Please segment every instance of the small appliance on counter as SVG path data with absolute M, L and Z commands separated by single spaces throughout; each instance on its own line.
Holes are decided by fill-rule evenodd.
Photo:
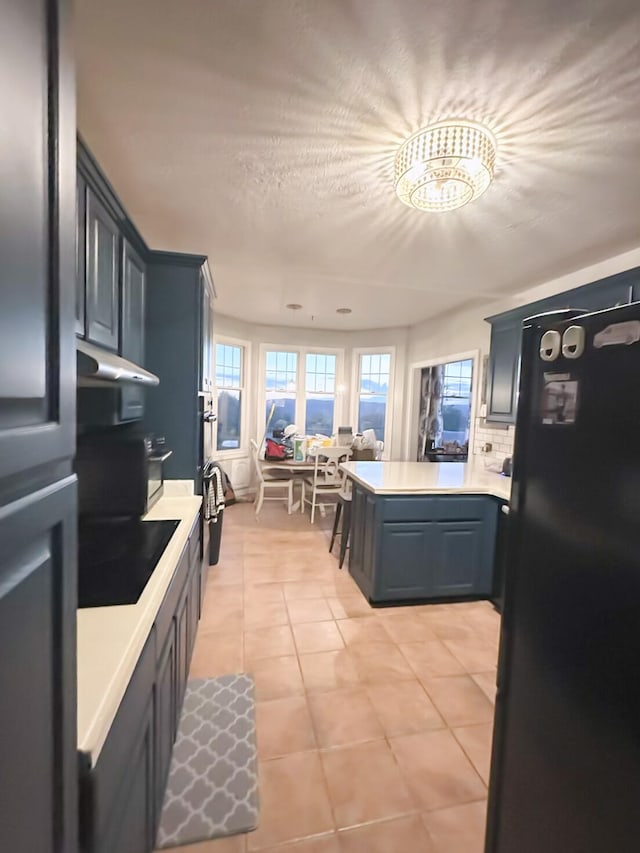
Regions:
M 164 446 L 164 440 L 126 430 L 108 430 L 79 436 L 75 465 L 78 478 L 78 504 L 79 514 L 78 537 L 79 552 L 78 567 L 78 607 L 85 607 L 132 604 L 138 600 L 179 522 L 174 520 L 142 521 L 141 518 L 162 495 L 163 485 L 162 463 L 172 454 Z

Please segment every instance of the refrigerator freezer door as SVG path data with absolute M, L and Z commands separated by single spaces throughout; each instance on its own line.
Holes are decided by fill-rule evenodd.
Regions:
M 637 815 L 640 790 L 640 343 L 598 346 L 598 336 L 612 324 L 640 321 L 639 303 L 556 323 L 549 317 L 531 321 L 524 331 L 520 400 L 516 433 L 508 552 L 488 816 L 486 853 L 635 853 L 640 848 Z M 563 335 L 571 325 L 584 330 L 584 351 L 578 359 L 561 356 L 549 364 L 540 351 L 541 339 L 550 330 Z

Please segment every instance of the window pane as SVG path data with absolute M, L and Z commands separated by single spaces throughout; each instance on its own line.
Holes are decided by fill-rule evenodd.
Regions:
M 241 384 L 242 370 L 242 347 L 223 344 L 216 344 L 216 367 L 215 371 L 216 383 L 217 387 L 240 388 Z
M 364 374 L 371 372 L 371 357 L 368 355 L 361 355 L 361 373 Z
M 276 367 L 276 358 L 277 354 L 270 351 L 266 353 L 266 369 L 269 371 L 275 371 Z
M 241 439 L 241 391 L 224 390 L 218 392 L 217 401 L 217 450 L 223 450 L 239 448 Z
M 386 397 L 382 395 L 360 395 L 358 413 L 358 431 L 362 432 L 367 429 L 374 429 L 377 440 L 384 441 L 384 434 L 386 410 Z
M 391 357 L 389 353 L 381 354 L 380 359 L 380 370 L 388 374 L 390 371 L 390 361 Z
M 316 368 L 316 354 L 307 354 L 306 359 L 306 372 L 315 372 Z
M 265 420 L 265 425 L 267 424 L 271 411 L 273 405 L 274 407 L 273 415 L 268 427 L 267 434 L 269 437 L 273 437 L 273 430 L 281 430 L 291 424 L 295 423 L 295 396 L 286 393 L 279 393 L 275 393 L 267 394 Z
M 334 414 L 335 401 L 333 397 L 309 394 L 306 399 L 305 416 L 305 432 L 309 435 L 320 433 L 331 436 L 333 432 Z

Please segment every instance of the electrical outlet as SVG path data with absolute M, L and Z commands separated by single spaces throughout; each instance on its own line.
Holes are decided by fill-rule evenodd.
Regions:
M 487 441 L 482 447 L 482 452 L 484 453 L 488 453 L 492 451 L 493 447 L 491 443 Z

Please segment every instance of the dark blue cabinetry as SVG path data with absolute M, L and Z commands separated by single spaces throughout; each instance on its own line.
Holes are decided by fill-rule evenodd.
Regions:
M 87 755 L 80 754 L 81 788 L 81 837 L 83 853 L 151 853 L 161 812 L 166 784 L 199 617 L 199 594 L 201 579 L 199 519 L 194 524 L 175 572 L 104 745 L 94 766 Z
M 148 300 L 146 314 L 146 351 L 145 366 L 159 377 L 160 385 L 147 392 L 144 421 L 148 431 L 166 436 L 167 445 L 174 451 L 164 467 L 167 479 L 197 479 L 203 460 L 203 427 L 198 414 L 198 395 L 211 393 L 212 382 L 210 373 L 212 322 L 211 300 L 213 293 L 206 256 L 151 252 L 147 269 Z
M 77 853 L 76 674 L 76 480 L 71 466 L 75 448 L 74 226 L 75 194 L 75 87 L 70 32 L 70 4 L 61 0 L 0 1 L 0 112 L 2 116 L 2 155 L 0 256 L 0 850 L 15 853 Z
M 489 597 L 492 591 L 493 567 L 498 501 L 488 496 L 425 495 L 421 496 L 378 496 L 355 484 L 353 491 L 350 572 L 368 599 L 374 603 L 437 599 Z
M 598 310 L 640 299 L 640 269 L 634 269 L 624 273 L 565 292 L 502 314 L 486 318 L 491 324 L 491 337 L 486 389 L 487 421 L 504 424 L 513 424 L 516 420 L 522 322 L 525 318 L 564 308 L 580 308 L 590 311 Z
M 123 244 L 122 261 L 121 349 L 121 355 L 136 364 L 143 365 L 145 358 L 144 330 L 146 285 L 146 267 L 140 256 L 133 248 L 126 239 Z M 139 385 L 122 386 L 120 401 L 120 418 L 124 421 L 142 419 L 144 412 L 144 387 Z
M 86 285 L 86 338 L 92 342 L 117 352 L 119 344 L 120 296 L 120 233 L 116 222 L 91 188 L 87 189 L 86 217 L 87 222 L 86 231 L 87 274 Z

